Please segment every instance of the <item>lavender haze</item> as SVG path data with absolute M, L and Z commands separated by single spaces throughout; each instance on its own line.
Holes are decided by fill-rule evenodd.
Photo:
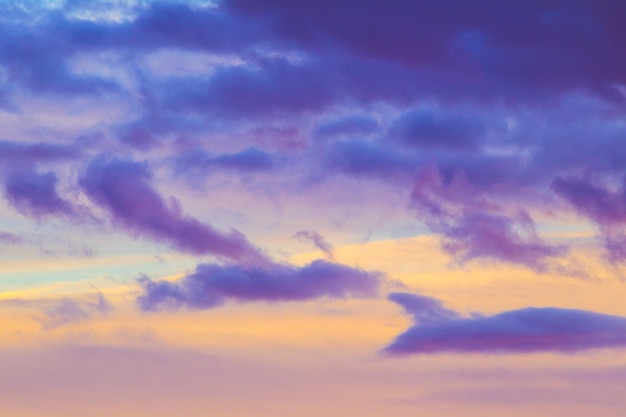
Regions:
M 0 0 L 0 357 L 0 414 L 19 417 L 96 415 L 170 417 L 293 416 L 572 417 L 623 416 L 626 356 L 626 223 L 626 0 Z

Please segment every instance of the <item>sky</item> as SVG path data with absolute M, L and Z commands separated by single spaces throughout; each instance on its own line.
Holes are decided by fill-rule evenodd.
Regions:
M 626 375 L 626 2 L 619 0 L 334 1 L 236 0 L 193 1 L 103 0 L 0 0 L 0 412 L 15 417 L 193 417 L 448 416 L 487 417 L 623 415 Z

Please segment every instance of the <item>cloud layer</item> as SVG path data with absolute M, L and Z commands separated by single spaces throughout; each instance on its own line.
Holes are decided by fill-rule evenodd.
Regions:
M 623 181 L 626 177 L 623 114 L 626 87 L 626 63 L 621 52 L 625 30 L 617 17 L 626 12 L 621 2 L 521 2 L 505 6 L 493 0 L 455 5 L 425 1 L 358 4 L 352 1 L 307 4 L 270 0 L 221 0 L 211 7 L 193 2 L 116 2 L 114 6 L 79 6 L 74 2 L 3 6 L 0 49 L 0 105 L 23 120 L 0 140 L 0 160 L 5 161 L 5 197 L 10 206 L 35 219 L 71 214 L 80 201 L 66 201 L 56 190 L 83 190 L 72 194 L 74 200 L 88 199 L 105 210 L 134 236 L 167 243 L 182 252 L 251 261 L 265 256 L 235 229 L 225 232 L 183 214 L 159 195 L 152 171 L 164 182 L 186 177 L 190 188 L 239 179 L 243 192 L 283 201 L 347 181 L 365 182 L 401 194 L 411 192 L 405 203 L 413 209 L 415 223 L 442 237 L 442 247 L 460 264 L 477 260 L 517 264 L 545 274 L 554 263 L 569 257 L 568 246 L 550 241 L 543 232 L 547 223 L 573 212 L 596 227 L 608 260 L 616 266 L 625 262 Z M 26 118 L 43 101 L 42 109 L 67 109 L 35 120 Z M 146 201 L 145 210 L 134 208 L 125 193 L 132 189 Z M 310 199 L 308 206 L 323 210 L 328 201 Z M 328 199 L 351 210 L 350 201 L 327 195 Z M 319 230 L 315 223 L 294 230 Z M 125 174 L 129 181 L 112 186 Z M 183 189 L 176 199 L 185 206 Z M 98 110 L 111 116 L 93 116 Z

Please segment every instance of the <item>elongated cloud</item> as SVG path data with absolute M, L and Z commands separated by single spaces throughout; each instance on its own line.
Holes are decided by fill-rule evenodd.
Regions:
M 439 300 L 419 295 L 404 293 L 394 293 L 389 296 L 390 300 L 402 305 L 406 312 L 414 317 L 415 325 L 397 337 L 383 352 L 394 355 L 427 354 L 451 352 L 464 353 L 514 353 L 559 352 L 570 353 L 599 348 L 626 348 L 626 318 L 582 310 L 554 308 L 528 308 L 509 311 L 490 316 L 480 316 L 462 317 L 458 313 L 444 308 Z
M 240 302 L 262 301 L 269 302 L 303 301 L 326 297 L 331 298 L 368 297 L 376 295 L 383 277 L 380 273 L 367 271 L 321 260 L 317 260 L 302 267 L 280 264 L 266 265 L 265 267 L 225 266 L 214 264 L 200 264 L 195 272 L 175 282 L 161 281 L 153 281 L 147 278 L 140 281 L 144 292 L 137 300 L 140 308 L 145 311 L 182 308 L 199 309 L 215 308 L 230 300 Z
M 180 251 L 198 255 L 214 255 L 241 261 L 252 261 L 256 262 L 264 260 L 265 256 L 246 239 L 244 235 L 235 230 L 225 233 L 219 231 L 207 224 L 181 213 L 181 209 L 175 199 L 169 207 L 152 185 L 150 172 L 144 164 L 116 159 L 97 158 L 90 164 L 80 182 L 83 189 L 92 201 L 110 212 L 115 221 L 135 234 L 170 244 Z

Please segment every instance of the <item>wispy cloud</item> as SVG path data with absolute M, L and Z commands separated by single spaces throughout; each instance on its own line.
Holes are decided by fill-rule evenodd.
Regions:
M 302 240 L 306 240 L 312 242 L 319 250 L 323 252 L 328 259 L 333 260 L 334 258 L 333 246 L 325 240 L 325 239 L 322 235 L 315 231 L 309 230 L 303 230 L 296 233 L 293 237 Z

